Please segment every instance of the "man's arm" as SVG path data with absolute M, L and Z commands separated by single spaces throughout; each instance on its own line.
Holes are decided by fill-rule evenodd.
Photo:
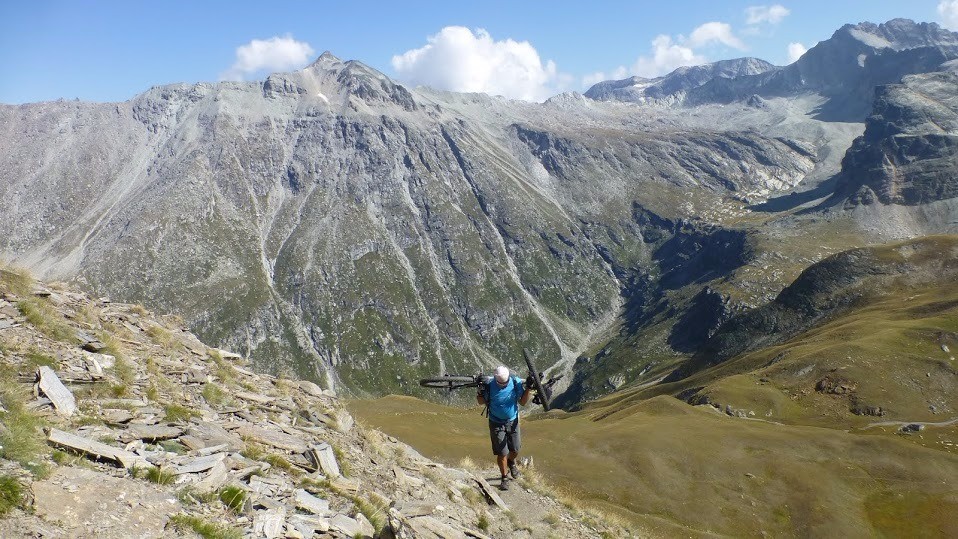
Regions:
M 532 394 L 533 390 L 532 383 L 531 385 L 528 380 L 523 384 L 524 390 L 518 402 L 522 406 L 526 405 L 530 398 Z
M 486 403 L 483 393 L 483 391 L 482 386 L 479 386 L 477 393 L 476 399 L 478 404 L 481 405 L 485 405 Z

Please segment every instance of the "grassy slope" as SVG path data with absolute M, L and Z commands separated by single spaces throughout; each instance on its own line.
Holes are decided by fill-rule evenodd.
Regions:
M 677 383 L 616 393 L 573 414 L 558 413 L 524 422 L 525 454 L 534 456 L 540 472 L 561 489 L 660 534 L 755 536 L 765 532 L 778 536 L 958 536 L 958 487 L 958 424 L 930 426 L 916 436 L 896 435 L 897 425 L 871 425 L 888 421 L 946 422 L 958 416 L 958 361 L 949 359 L 958 352 L 958 282 L 902 278 L 866 296 L 853 307 L 780 344 L 750 352 Z M 363 420 L 412 444 L 426 454 L 453 462 L 465 457 L 492 465 L 484 423 L 477 410 L 463 410 L 401 397 L 389 397 L 375 401 L 355 401 L 351 409 Z M 718 405 L 756 413 L 749 419 L 730 417 L 708 406 L 694 407 L 670 396 L 688 388 L 701 388 L 697 394 Z M 816 391 L 816 384 L 825 377 L 839 379 L 854 390 L 841 394 Z M 856 416 L 851 410 L 859 406 L 882 406 L 884 417 Z M 893 262 L 908 248 L 892 246 L 875 250 Z M 951 238 L 932 240 L 950 246 Z M 949 248 L 939 254 L 956 256 Z
M 659 394 L 675 394 L 691 388 L 703 388 L 698 392 L 714 403 L 752 411 L 776 421 L 846 429 L 864 426 L 879 418 L 853 415 L 852 408 L 864 406 L 881 407 L 885 414 L 882 420 L 938 422 L 958 416 L 958 361 L 951 360 L 958 348 L 958 283 L 948 277 L 937 283 L 929 276 L 916 280 L 912 273 L 883 283 L 887 285 L 862 297 L 853 308 L 827 319 L 821 324 L 782 343 L 744 354 L 675 383 L 639 390 L 627 390 L 592 404 L 590 408 L 637 402 Z M 852 383 L 854 392 L 839 395 L 815 391 L 817 383 L 826 377 Z M 957 245 L 953 237 L 939 237 L 921 243 L 943 242 L 947 249 L 918 251 L 923 256 L 957 257 L 953 252 Z M 875 250 L 879 255 L 891 257 L 903 247 L 889 246 Z
M 705 407 L 692 407 L 668 396 L 623 406 L 599 420 L 589 412 L 528 421 L 524 423 L 525 454 L 534 456 L 538 469 L 551 483 L 592 505 L 632 520 L 638 526 L 671 536 L 677 533 L 755 536 L 764 531 L 779 536 L 866 536 L 878 533 L 900 535 L 922 530 L 934 536 L 958 534 L 955 521 L 946 515 L 958 510 L 958 455 L 919 447 L 893 436 L 858 434 L 814 427 L 784 425 L 725 416 Z M 464 457 L 492 465 L 483 418 L 474 410 L 451 408 L 404 397 L 388 397 L 374 401 L 354 401 L 350 409 L 363 421 L 408 442 L 427 455 L 454 462 Z M 908 523 L 907 519 L 923 515 L 923 521 Z

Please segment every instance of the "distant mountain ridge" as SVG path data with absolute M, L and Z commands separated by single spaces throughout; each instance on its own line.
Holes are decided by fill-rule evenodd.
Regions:
M 272 74 L 263 81 L 157 86 L 124 103 L 98 104 L 71 102 L 0 106 L 0 255 L 47 278 L 76 279 L 95 291 L 181 314 L 202 338 L 247 353 L 258 369 L 294 374 L 358 393 L 420 392 L 416 379 L 439 372 L 475 372 L 503 362 L 519 367 L 523 347 L 572 381 L 566 402 L 573 403 L 669 372 L 691 355 L 735 313 L 768 303 L 806 267 L 838 251 L 869 243 L 953 230 L 949 211 L 956 180 L 947 174 L 952 148 L 941 145 L 933 163 L 908 165 L 921 178 L 888 182 L 869 172 L 895 147 L 874 155 L 875 141 L 940 140 L 926 132 L 948 112 L 888 93 L 865 128 L 864 118 L 873 106 L 874 84 L 894 84 L 896 74 L 927 68 L 932 75 L 905 78 L 908 93 L 936 83 L 943 59 L 955 55 L 955 33 L 898 19 L 882 25 L 848 25 L 785 68 L 748 58 L 683 69 L 655 81 L 621 81 L 593 87 L 595 99 L 571 95 L 540 104 L 403 86 L 362 63 L 324 54 L 302 71 Z M 935 221 L 925 212 L 930 198 L 919 194 L 912 214 L 899 198 L 881 196 L 904 185 L 934 185 Z M 854 202 L 862 184 L 877 194 L 877 205 Z M 892 115 L 919 118 L 895 134 L 881 126 L 900 123 Z M 815 206 L 832 196 L 842 204 Z
M 896 83 L 905 75 L 941 70 L 943 63 L 958 58 L 958 34 L 947 30 L 934 23 L 918 23 L 905 19 L 894 19 L 883 24 L 863 23 L 845 25 L 834 33 L 832 37 L 815 45 L 794 63 L 780 68 L 756 58 L 740 58 L 691 67 L 682 67 L 665 76 L 653 79 L 635 77 L 614 81 L 598 82 L 584 94 L 595 100 L 612 100 L 641 103 L 666 100 L 689 104 L 725 103 L 749 99 L 754 95 L 765 97 L 785 96 L 803 92 L 815 92 L 832 99 L 834 103 L 824 112 L 840 119 L 862 120 L 869 110 L 873 89 L 878 85 Z
M 595 100 L 614 100 L 640 103 L 665 99 L 698 87 L 715 78 L 732 78 L 749 75 L 755 75 L 775 70 L 779 68 L 763 60 L 756 58 L 729 59 L 702 65 L 681 67 L 664 76 L 651 79 L 633 76 L 625 79 L 599 82 L 588 89 L 584 95 Z

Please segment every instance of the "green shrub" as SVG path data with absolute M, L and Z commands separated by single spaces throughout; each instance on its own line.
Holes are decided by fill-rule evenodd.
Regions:
M 477 527 L 484 532 L 488 531 L 490 524 L 487 512 L 482 512 L 479 517 L 477 523 Z
M 23 486 L 13 477 L 6 475 L 0 475 L 0 517 L 4 516 L 14 508 L 20 505 L 23 499 Z
M 246 498 L 246 492 L 242 488 L 235 486 L 225 486 L 218 493 L 218 497 L 222 503 L 235 512 L 241 512 Z
M 190 530 L 199 535 L 204 539 L 241 539 L 243 536 L 239 530 L 220 524 L 210 522 L 195 516 L 183 514 L 172 515 L 169 523 L 175 528 L 182 530 Z
M 76 343 L 78 339 L 75 332 L 66 322 L 62 315 L 41 298 L 28 298 L 17 302 L 17 308 L 30 324 L 37 328 L 41 333 L 54 340 L 67 343 Z
M 208 383 L 204 385 L 201 394 L 208 404 L 213 405 L 221 405 L 225 403 L 227 399 L 226 393 L 217 385 L 212 383 Z
M 34 281 L 25 270 L 16 269 L 0 264 L 0 290 L 10 292 L 16 295 L 25 295 L 29 294 Z
M 173 483 L 175 479 L 175 475 L 173 473 L 164 471 L 161 467 L 155 465 L 154 467 L 148 468 L 145 474 L 145 477 L 147 481 L 161 485 L 169 485 Z
M 46 366 L 55 369 L 59 366 L 59 361 L 56 359 L 35 349 L 32 349 L 25 354 L 26 363 L 25 361 L 25 367 L 31 370 L 34 370 L 41 366 Z
M 144 332 L 155 342 L 159 345 L 167 348 L 172 341 L 173 337 L 172 333 L 164 327 L 157 325 L 150 325 Z
M 33 461 L 46 450 L 45 440 L 41 432 L 42 422 L 40 418 L 26 410 L 24 403 L 27 399 L 26 391 L 12 382 L 5 382 L 0 387 L 0 403 L 6 411 L 0 412 L 0 421 L 5 427 L 0 434 L 0 456 L 9 460 L 15 461 L 25 466 Z
M 165 420 L 171 422 L 178 422 L 182 421 L 184 422 L 194 417 L 199 417 L 201 414 L 195 410 L 176 404 L 172 404 L 165 406 Z

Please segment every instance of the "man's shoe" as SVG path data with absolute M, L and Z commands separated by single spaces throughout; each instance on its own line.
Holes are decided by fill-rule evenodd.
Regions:
M 509 487 L 508 486 L 508 480 L 509 482 L 508 476 L 503 475 L 501 478 L 500 487 L 499 485 L 500 490 L 504 491 L 508 491 Z
M 518 479 L 521 474 L 515 462 L 514 461 L 510 461 L 509 463 L 508 461 L 508 467 L 512 478 L 514 479 Z

